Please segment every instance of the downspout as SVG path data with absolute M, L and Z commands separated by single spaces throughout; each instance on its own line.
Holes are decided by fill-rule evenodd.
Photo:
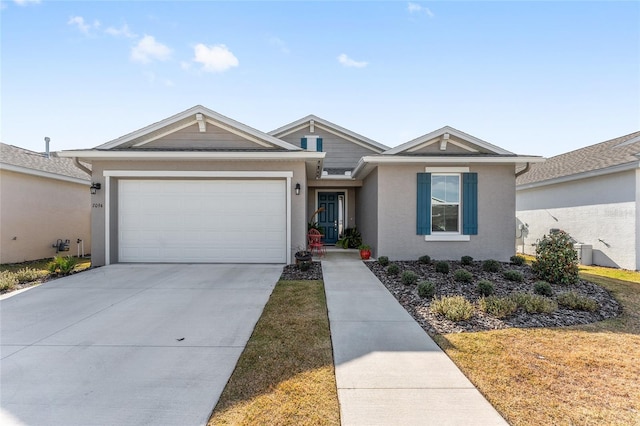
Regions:
M 78 157 L 73 157 L 73 161 L 75 166 L 86 173 L 91 177 L 92 175 L 92 171 L 85 166 L 80 163 L 78 159 Z
M 530 162 L 527 162 L 525 168 L 515 174 L 515 176 L 516 178 L 520 176 L 529 171 L 530 167 Z

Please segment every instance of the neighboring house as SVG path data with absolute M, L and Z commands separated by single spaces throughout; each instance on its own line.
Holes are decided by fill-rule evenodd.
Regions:
M 517 217 L 524 230 L 524 243 L 521 238 L 517 243 L 529 254 L 535 254 L 535 243 L 553 229 L 561 229 L 570 234 L 577 242 L 592 246 L 592 263 L 599 265 L 635 270 L 640 269 L 640 131 L 550 158 L 543 164 L 534 164 L 529 172 L 517 178 Z
M 77 254 L 77 239 L 83 240 L 85 249 L 89 254 L 91 241 L 90 216 L 90 182 L 89 175 L 79 169 L 70 158 L 59 158 L 57 153 L 40 153 L 1 143 L 0 150 L 0 263 L 13 263 L 52 257 L 56 254 L 56 242 L 69 240 L 69 251 L 62 254 Z
M 529 162 L 543 161 L 538 157 L 521 157 L 449 127 L 443 128 L 393 149 L 315 116 L 308 116 L 266 134 L 199 105 L 169 118 L 92 149 L 63 152 L 64 156 L 92 163 L 93 181 L 102 185 L 93 198 L 92 234 L 92 261 L 95 266 L 117 262 L 207 262 L 290 263 L 295 252 L 306 245 L 307 223 L 318 206 L 325 209 L 315 218 L 324 229 L 326 244 L 334 243 L 345 228 L 357 226 L 376 254 L 398 259 L 414 259 L 426 253 L 437 259 L 458 259 L 463 255 L 506 260 L 514 253 L 515 205 L 515 170 Z

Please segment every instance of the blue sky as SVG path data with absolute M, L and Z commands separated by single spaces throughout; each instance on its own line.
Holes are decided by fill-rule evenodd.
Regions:
M 312 113 L 391 147 L 447 125 L 517 153 L 550 156 L 640 130 L 640 2 L 463 1 L 235 2 L 199 1 L 186 2 L 1 0 L 1 142 L 41 151 L 48 135 L 54 150 L 88 148 L 108 141 L 199 104 L 266 132 Z

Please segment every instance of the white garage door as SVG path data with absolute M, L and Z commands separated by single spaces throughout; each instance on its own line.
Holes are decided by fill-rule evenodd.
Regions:
M 285 180 L 120 180 L 118 188 L 118 234 L 120 262 L 163 262 L 206 263 L 211 262 L 240 263 L 286 263 L 286 193 Z

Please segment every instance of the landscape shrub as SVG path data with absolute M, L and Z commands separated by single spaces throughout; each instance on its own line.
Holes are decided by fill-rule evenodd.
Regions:
M 431 259 L 429 255 L 424 255 L 418 258 L 419 262 L 425 264 L 429 264 L 431 263 Z
M 462 296 L 450 296 L 432 300 L 430 306 L 430 310 L 436 314 L 442 315 L 451 321 L 455 322 L 468 320 L 473 316 L 474 309 L 472 304 Z
M 429 299 L 433 297 L 436 289 L 434 283 L 433 283 L 429 281 L 423 281 L 418 284 L 417 290 L 418 294 L 421 298 L 429 298 Z
M 61 256 L 57 256 L 46 266 L 50 273 L 56 274 L 67 275 L 71 273 L 77 263 L 77 259 L 71 256 L 67 256 L 65 257 Z
M 524 265 L 526 260 L 525 257 L 518 255 L 511 256 L 510 261 L 510 262 L 515 265 L 520 266 Z
M 534 284 L 534 293 L 540 295 L 548 297 L 550 297 L 553 295 L 553 291 L 551 285 L 545 281 L 539 281 Z
M 505 278 L 511 281 L 518 282 L 523 282 L 524 278 L 523 274 L 519 271 L 515 270 L 508 270 L 503 273 L 504 278 Z
M 498 261 L 491 259 L 484 261 L 482 267 L 485 272 L 499 272 L 502 268 L 501 264 Z
M 506 297 L 489 296 L 481 298 L 478 302 L 479 309 L 484 312 L 497 318 L 505 318 L 513 314 L 518 309 L 518 305 L 512 298 Z
M 537 294 L 521 293 L 516 293 L 510 297 L 516 302 L 518 306 L 524 309 L 528 313 L 551 313 L 558 309 L 558 304 L 554 300 Z
M 594 300 L 588 297 L 580 295 L 572 291 L 558 294 L 557 299 L 558 304 L 566 307 L 573 310 L 580 310 L 592 312 L 596 311 L 598 308 L 598 303 Z
M 462 256 L 461 259 L 461 264 L 464 265 L 471 265 L 473 261 L 473 257 L 469 256 Z
M 389 263 L 389 258 L 386 256 L 380 256 L 379 258 L 378 256 L 378 261 L 381 266 L 387 266 Z
M 298 264 L 299 271 L 307 271 L 309 270 L 311 266 L 311 262 L 304 261 Z
M 455 271 L 454 276 L 455 281 L 467 283 L 469 283 L 473 280 L 473 276 L 471 272 L 470 272 L 465 269 L 459 269 Z
M 495 288 L 493 283 L 491 281 L 487 280 L 482 280 L 478 282 L 477 286 L 477 290 L 480 295 L 485 296 L 490 296 L 495 293 Z
M 573 246 L 573 242 L 570 236 L 564 231 L 559 231 L 547 236 L 545 235 L 538 243 L 536 247 L 536 259 L 532 264 L 532 269 L 538 278 L 553 283 L 567 285 L 572 284 L 578 281 L 578 263 L 577 254 Z
M 436 263 L 435 268 L 436 272 L 439 272 L 445 274 L 449 273 L 450 267 L 447 261 L 440 261 Z
M 42 277 L 44 273 L 32 268 L 26 267 L 19 270 L 15 273 L 16 277 L 20 283 L 25 283 L 35 281 Z
M 18 279 L 15 273 L 8 271 L 2 271 L 0 274 L 0 291 L 8 291 L 14 289 L 18 283 Z
M 394 276 L 399 274 L 400 270 L 399 266 L 393 263 L 387 267 L 387 274 L 391 276 Z
M 411 271 L 404 271 L 401 276 L 401 280 L 403 284 L 408 286 L 410 285 L 414 285 L 417 281 L 418 280 L 418 276 L 415 272 Z

